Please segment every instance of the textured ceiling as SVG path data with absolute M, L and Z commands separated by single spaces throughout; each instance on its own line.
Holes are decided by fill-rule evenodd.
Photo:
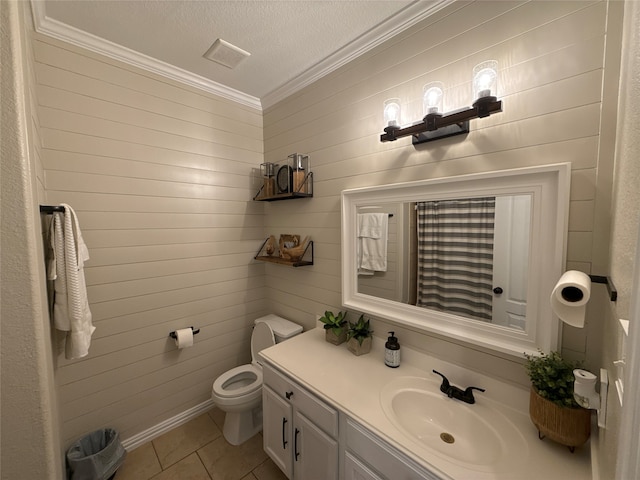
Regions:
M 397 33 L 412 24 L 410 20 L 437 9 L 452 0 L 366 0 L 350 1 L 288 0 L 229 1 L 209 0 L 33 0 L 37 29 L 43 18 L 54 23 L 57 31 L 68 28 L 76 38 L 78 30 L 92 35 L 89 43 L 96 44 L 96 40 L 132 51 L 255 98 L 257 102 L 269 96 L 276 101 L 304 85 L 301 79 L 305 76 L 316 78 L 331 70 L 331 66 L 362 53 L 380 37 Z M 232 69 L 205 59 L 203 55 L 218 37 L 248 52 L 252 55 Z M 55 34 L 59 38 L 66 39 L 65 35 Z

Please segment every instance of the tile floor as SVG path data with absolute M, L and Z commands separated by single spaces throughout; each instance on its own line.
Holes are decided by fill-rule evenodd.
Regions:
M 215 408 L 210 411 L 129 452 L 122 467 L 118 471 L 114 480 L 286 480 L 285 476 L 264 452 L 261 433 L 239 446 L 232 446 L 223 438 L 222 429 L 225 413 Z

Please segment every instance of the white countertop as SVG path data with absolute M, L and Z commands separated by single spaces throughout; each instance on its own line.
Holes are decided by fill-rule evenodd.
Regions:
M 336 346 L 326 342 L 324 329 L 316 328 L 262 351 L 263 358 L 313 393 L 342 411 L 426 468 L 446 478 L 482 480 L 569 479 L 592 479 L 589 442 L 571 453 L 568 448 L 547 440 L 538 440 L 538 433 L 528 417 L 528 391 L 458 367 L 405 347 L 401 348 L 401 367 L 392 369 L 384 365 L 384 345 L 380 339 L 375 338 L 371 353 L 357 357 L 347 350 L 346 344 Z M 462 388 L 470 385 L 486 388 L 486 393 L 475 393 L 476 404 L 496 408 L 514 424 L 520 432 L 525 451 L 518 455 L 517 461 L 496 471 L 487 465 L 472 469 L 467 465 L 451 459 L 409 437 L 390 421 L 384 413 L 379 395 L 388 383 L 400 377 L 419 377 L 433 381 L 436 391 L 441 379 L 431 372 L 434 368 L 448 377 L 451 383 Z M 474 405 L 463 404 L 465 408 L 473 409 Z

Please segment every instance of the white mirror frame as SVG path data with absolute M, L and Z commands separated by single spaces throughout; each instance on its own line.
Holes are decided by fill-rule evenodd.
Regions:
M 568 226 L 570 179 L 570 162 L 551 165 L 513 169 L 346 190 L 342 192 L 342 303 L 344 307 L 427 333 L 433 333 L 503 353 L 520 357 L 524 354 L 535 354 L 540 350 L 547 352 L 557 349 L 560 336 L 559 320 L 552 312 L 549 299 L 554 286 L 564 271 Z M 356 215 L 359 207 L 396 202 L 409 202 L 484 196 L 516 195 L 527 194 L 532 196 L 531 236 L 529 262 L 529 278 L 527 294 L 526 328 L 524 332 L 509 328 L 359 293 L 356 263 Z

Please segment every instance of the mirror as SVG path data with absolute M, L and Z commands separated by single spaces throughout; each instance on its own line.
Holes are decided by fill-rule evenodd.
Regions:
M 417 329 L 436 333 L 512 355 L 552 350 L 558 346 L 558 320 L 552 314 L 549 303 L 552 288 L 564 270 L 564 257 L 567 229 L 570 164 L 553 165 L 485 173 L 342 191 L 343 306 Z
M 362 206 L 357 208 L 357 252 L 374 249 L 383 241 L 362 235 L 363 224 L 381 219 L 387 221 L 386 250 L 387 266 L 365 265 L 372 268 L 363 268 L 361 252 L 357 261 L 358 274 L 357 292 L 421 307 L 454 314 L 479 321 L 525 330 L 526 318 L 526 290 L 528 274 L 529 242 L 531 215 L 531 195 L 503 195 L 498 196 L 381 204 L 377 206 Z

